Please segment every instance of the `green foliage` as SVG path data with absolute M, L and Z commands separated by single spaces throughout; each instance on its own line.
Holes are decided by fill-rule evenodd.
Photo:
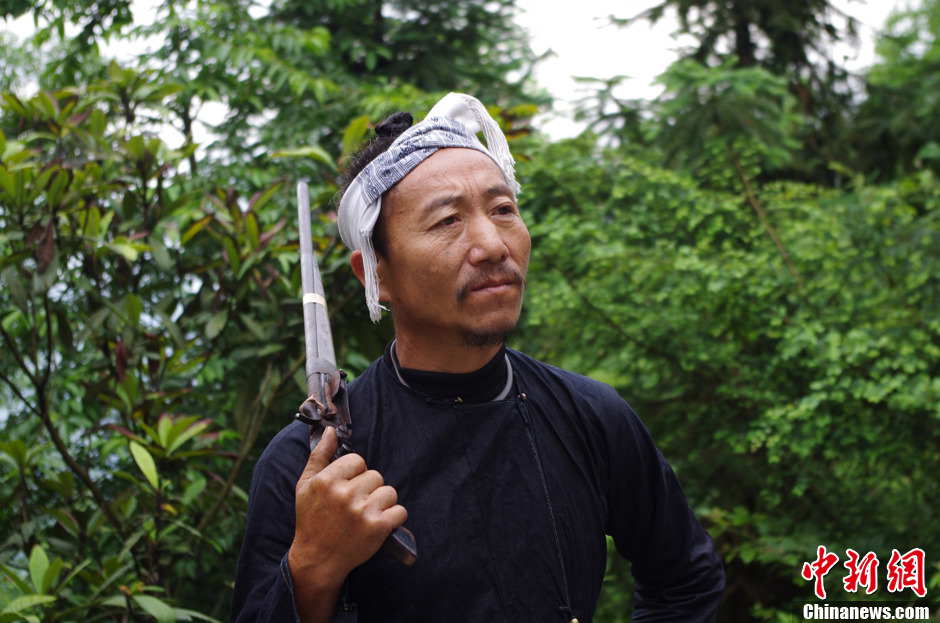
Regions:
M 687 168 L 702 180 L 725 188 L 738 177 L 736 170 L 738 166 L 748 171 L 751 178 L 758 172 L 778 169 L 789 164 L 793 153 L 799 145 L 794 136 L 799 117 L 795 112 L 795 102 L 787 89 L 786 81 L 760 68 L 736 68 L 734 58 L 718 67 L 709 68 L 690 60 L 680 61 L 672 65 L 659 79 L 666 89 L 655 110 L 661 127 L 656 141 L 665 152 L 667 163 L 677 164 Z
M 144 611 L 164 621 L 190 616 L 167 605 L 167 597 L 193 600 L 192 579 L 208 575 L 224 586 L 228 573 L 218 574 L 204 560 L 227 552 L 230 564 L 244 498 L 232 458 L 234 430 L 225 429 L 225 420 L 202 420 L 200 414 L 236 410 L 235 399 L 244 398 L 243 410 L 260 419 L 274 396 L 255 397 L 255 392 L 230 393 L 217 379 L 239 359 L 237 348 L 268 368 L 277 383 L 292 379 L 290 366 L 276 362 L 272 341 L 245 340 L 236 327 L 215 327 L 220 311 L 241 318 L 280 307 L 279 295 L 290 290 L 290 274 L 278 289 L 240 303 L 237 298 L 291 251 L 270 210 L 243 208 L 236 194 L 192 184 L 178 168 L 193 146 L 175 150 L 130 122 L 128 113 L 157 106 L 173 89 L 112 65 L 108 78 L 80 88 L 41 92 L 27 100 L 5 93 L 4 122 L 13 132 L 4 138 L 0 168 L 2 310 L 4 404 L 17 406 L 4 417 L 4 436 L 11 439 L 45 438 L 52 442 L 28 448 L 19 441 L 6 442 L 0 450 L 13 469 L 2 479 L 2 490 L 13 503 L 0 510 L 4 525 L 18 525 L 4 546 L 5 574 L 13 584 L 9 612 L 46 621 L 73 621 L 90 611 Z M 253 440 L 253 426 L 241 421 L 241 438 Z M 209 488 L 213 497 L 192 495 L 195 490 Z M 32 587 L 21 583 L 27 568 Z M 15 552 L 29 552 L 28 565 Z
M 397 107 L 419 112 L 441 95 L 422 89 L 478 88 L 477 80 L 507 108 L 493 108 L 509 131 L 529 117 L 522 84 L 503 79 L 505 72 L 532 62 L 523 38 L 507 18 L 512 3 L 451 5 L 364 3 L 272 4 L 265 15 L 253 15 L 250 3 L 162 5 L 150 26 L 133 26 L 126 18 L 127 2 L 105 6 L 69 2 L 32 6 L 40 28 L 35 38 L 1 54 L 18 68 L 4 77 L 0 114 L 0 314 L 0 402 L 1 524 L 7 537 L 0 547 L 0 621 L 74 621 L 92 618 L 170 621 L 224 620 L 228 613 L 235 560 L 242 532 L 250 466 L 274 431 L 285 424 L 303 397 L 303 354 L 293 183 L 303 177 L 311 183 L 315 236 L 334 321 L 338 357 L 354 376 L 366 366 L 388 338 L 389 326 L 374 329 L 365 312 L 360 288 L 339 250 L 332 204 L 338 164 L 368 137 L 370 126 Z M 155 35 L 162 43 L 155 53 L 120 65 L 100 57 L 96 43 L 106 34 L 111 37 Z M 433 22 L 468 45 L 455 58 L 414 56 L 435 36 Z M 360 19 L 366 4 L 389 31 L 383 40 L 396 55 L 358 56 L 363 43 L 374 41 L 372 27 Z M 201 146 L 199 111 L 208 101 L 227 107 L 227 117 Z M 383 65 L 372 81 L 359 77 L 360 63 Z M 81 36 L 67 39 L 63 27 L 76 21 Z
M 920 168 L 929 168 L 936 172 L 940 171 L 940 124 L 936 112 L 940 103 L 940 79 L 937 68 L 940 63 L 940 1 L 928 0 L 919 8 L 897 13 L 889 20 L 885 32 L 879 36 L 876 50 L 881 60 L 871 68 L 867 76 L 868 95 L 860 110 L 856 139 L 859 144 L 859 156 L 863 167 L 885 177 L 901 175 Z
M 870 186 L 861 182 L 846 192 L 793 183 L 766 184 L 756 192 L 805 282 L 795 289 L 778 251 L 740 195 L 704 188 L 685 176 L 653 166 L 636 157 L 598 148 L 591 136 L 547 146 L 524 165 L 524 209 L 534 238 L 524 329 L 516 345 L 537 356 L 614 385 L 643 416 L 720 547 L 729 571 L 729 587 L 724 610 L 728 619 L 771 618 L 778 612 L 793 612 L 811 594 L 797 571 L 821 542 L 836 550 L 851 547 L 888 556 L 891 547 L 937 549 L 940 536 L 928 517 L 940 501 L 938 444 L 940 345 L 940 182 L 928 173 L 892 186 Z M 609 591 L 601 611 L 616 611 L 624 596 Z M 614 562 L 609 574 L 624 573 Z
M 631 25 L 642 19 L 655 24 L 668 13 L 675 14 L 679 22 L 678 33 L 694 36 L 697 45 L 682 52 L 682 58 L 710 67 L 733 65 L 739 68 L 761 68 L 783 80 L 796 99 L 797 109 L 804 117 L 799 136 L 800 158 L 794 161 L 792 175 L 819 181 L 829 181 L 834 177 L 828 165 L 832 161 L 845 161 L 853 121 L 854 101 L 851 77 L 838 60 L 833 58 L 833 45 L 841 42 L 858 44 L 858 24 L 849 11 L 841 11 L 829 0 L 805 0 L 801 2 L 788 2 L 784 0 L 664 0 L 630 19 L 613 18 L 614 24 Z
M 535 60 L 512 18 L 513 2 L 341 0 L 159 4 L 152 25 L 131 24 L 128 3 L 0 3 L 0 15 L 34 14 L 41 29 L 26 43 L 5 36 L 1 49 L 0 148 L 0 495 L 0 621 L 225 620 L 243 518 L 252 461 L 304 396 L 302 334 L 292 188 L 298 178 L 310 181 L 315 233 L 340 359 L 354 375 L 379 353 L 391 333 L 387 322 L 373 327 L 337 239 L 333 202 L 337 172 L 383 116 L 400 109 L 420 116 L 446 90 L 466 90 L 486 101 L 512 139 L 534 244 L 523 325 L 515 345 L 542 359 L 608 382 L 632 403 L 653 431 L 728 563 L 729 585 L 722 620 L 786 620 L 811 593 L 797 572 L 819 544 L 888 554 L 889 548 L 938 550 L 940 535 L 930 520 L 940 503 L 937 424 L 940 387 L 940 187 L 936 175 L 936 0 L 895 19 L 878 47 L 882 60 L 871 72 L 852 146 L 835 130 L 840 71 L 808 53 L 840 33 L 824 3 L 663 2 L 648 18 L 673 6 L 700 40 L 697 59 L 677 63 L 661 78 L 667 92 L 656 103 L 617 100 L 612 79 L 583 108 L 595 134 L 553 143 L 529 134 L 528 120 L 544 100 L 526 80 Z M 611 555 L 595 621 L 625 621 L 632 602 L 628 563 Z M 98 44 L 106 38 L 156 36 L 155 51 L 119 64 L 100 57 Z M 211 104 L 225 111 L 211 126 L 202 112 Z M 930 591 L 940 588 L 940 565 L 930 569 Z

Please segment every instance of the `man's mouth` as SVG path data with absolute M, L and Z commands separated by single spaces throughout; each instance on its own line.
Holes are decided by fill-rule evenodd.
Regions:
M 499 294 L 509 291 L 523 284 L 523 279 L 521 275 L 514 272 L 486 276 L 481 280 L 471 281 L 468 285 L 461 289 L 458 295 L 458 299 L 461 300 L 472 293 Z
M 512 279 L 504 279 L 500 280 L 489 280 L 472 288 L 472 292 L 483 291 L 495 291 L 508 288 L 516 285 L 516 280 Z

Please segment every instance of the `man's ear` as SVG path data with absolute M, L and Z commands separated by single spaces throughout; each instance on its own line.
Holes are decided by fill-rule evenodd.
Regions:
M 354 250 L 351 255 L 350 260 L 351 267 L 354 273 L 361 285 L 365 286 L 364 267 L 363 260 L 361 251 L 357 250 Z
M 387 286 L 387 279 L 385 273 L 385 260 L 381 256 L 377 254 L 377 273 L 379 293 L 379 301 L 385 303 L 390 301 Z M 365 271 L 363 259 L 361 251 L 356 250 L 351 253 L 350 260 L 351 267 L 355 275 L 361 284 L 365 287 Z

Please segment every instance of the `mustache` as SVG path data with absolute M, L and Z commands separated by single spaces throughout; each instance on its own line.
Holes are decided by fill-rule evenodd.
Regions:
M 481 287 L 488 282 L 493 281 L 508 282 L 514 285 L 525 286 L 525 279 L 520 270 L 510 266 L 501 266 L 495 268 L 484 270 L 477 272 L 469 278 L 466 284 L 459 288 L 457 295 L 457 300 L 462 301 L 474 290 Z

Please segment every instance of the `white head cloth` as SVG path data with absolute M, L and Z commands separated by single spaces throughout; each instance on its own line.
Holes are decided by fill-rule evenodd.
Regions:
M 513 192 L 518 193 L 519 186 L 515 179 L 514 164 L 506 139 L 496 122 L 477 99 L 469 95 L 458 93 L 450 93 L 435 104 L 424 120 L 407 129 L 395 139 L 388 149 L 380 154 L 364 168 L 349 185 L 341 199 L 338 212 L 338 228 L 343 241 L 351 250 L 360 250 L 363 258 L 366 303 L 373 323 L 379 321 L 383 307 L 378 300 L 378 281 L 375 252 L 370 239 L 382 207 L 382 195 L 438 149 L 453 147 L 471 148 L 487 154 L 500 169 Z M 476 137 L 477 132 L 482 132 L 486 141 L 486 147 Z

